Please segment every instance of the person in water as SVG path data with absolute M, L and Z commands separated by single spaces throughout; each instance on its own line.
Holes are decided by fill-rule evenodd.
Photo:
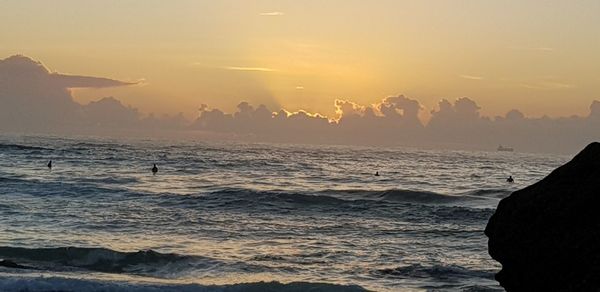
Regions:
M 513 183 L 514 181 L 515 180 L 511 177 L 513 176 L 509 176 L 506 181 L 509 183 Z
M 158 169 L 155 163 L 152 169 L 153 176 L 154 175 L 158 172 Z
M 51 169 L 52 169 L 52 161 L 50 160 L 47 165 L 48 168 Z
M 375 176 L 380 176 L 379 172 L 377 171 L 376 170 Z

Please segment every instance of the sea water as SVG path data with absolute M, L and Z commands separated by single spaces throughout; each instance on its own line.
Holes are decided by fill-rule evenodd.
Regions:
M 378 148 L 190 141 L 124 140 L 0 135 L 0 256 L 25 268 L 0 267 L 0 291 L 362 291 L 500 291 L 493 277 L 500 267 L 487 253 L 487 240 L 483 232 L 500 199 L 521 188 L 540 180 L 570 157 L 521 153 L 426 150 L 406 148 Z M 160 170 L 155 176 L 150 170 L 155 162 Z M 516 179 L 513 185 L 505 181 L 510 174 Z M 46 165 L 50 159 L 54 163 L 51 171 Z

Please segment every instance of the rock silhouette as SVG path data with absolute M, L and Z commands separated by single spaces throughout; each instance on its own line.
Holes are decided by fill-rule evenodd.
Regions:
M 566 164 L 558 168 L 542 180 L 530 186 L 515 192 L 500 202 L 495 213 L 489 220 L 485 233 L 489 238 L 488 248 L 491 256 L 502 264 L 502 269 L 495 277 L 507 291 L 600 291 L 600 143 L 592 143 Z

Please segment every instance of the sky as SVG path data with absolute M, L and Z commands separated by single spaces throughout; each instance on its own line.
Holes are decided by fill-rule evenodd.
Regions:
M 264 105 L 276 111 L 282 107 L 291 112 L 300 110 L 331 116 L 336 114 L 335 100 L 350 100 L 363 105 L 377 104 L 387 97 L 402 95 L 418 99 L 423 108 L 418 115 L 421 120 L 429 120 L 443 97 L 450 101 L 466 96 L 477 101 L 482 115 L 497 116 L 517 108 L 528 117 L 588 115 L 591 102 L 600 98 L 600 1 L 421 1 L 384 0 L 370 1 L 342 0 L 268 1 L 102 0 L 58 0 L 52 1 L 0 0 L 0 60 L 19 53 L 39 61 L 52 72 L 102 77 L 136 84 L 132 86 L 79 88 L 73 90 L 74 99 L 81 104 L 99 101 L 103 97 L 112 96 L 143 113 L 174 114 L 181 112 L 188 118 L 194 119 L 203 104 L 233 113 L 241 101 Z
M 465 96 L 454 100 L 442 99 L 430 113 L 430 117 L 425 123 L 419 116 L 425 109 L 420 100 L 402 95 L 389 96 L 373 104 L 363 104 L 347 99 L 334 100 L 335 114 L 328 116 L 303 110 L 289 111 L 282 107 L 270 107 L 264 104 L 255 104 L 245 101 L 239 103 L 233 113 L 201 105 L 195 118 L 189 119 L 183 115 L 147 114 L 115 97 L 106 97 L 86 103 L 76 101 L 73 94 L 75 89 L 100 90 L 111 88 L 125 88 L 139 86 L 144 81 L 130 82 L 108 78 L 52 72 L 42 63 L 24 55 L 16 55 L 0 60 L 0 134 L 10 133 L 19 134 L 87 135 L 130 138 L 134 137 L 180 139 L 204 141 L 211 140 L 231 140 L 247 142 L 261 142 L 381 146 L 386 147 L 406 146 L 424 148 L 463 149 L 493 151 L 499 144 L 515 147 L 522 152 L 574 153 L 590 142 L 600 140 L 600 100 L 595 100 L 590 103 L 586 114 L 566 117 L 528 117 L 516 108 L 503 115 L 491 117 L 482 114 L 483 108 L 474 100 Z

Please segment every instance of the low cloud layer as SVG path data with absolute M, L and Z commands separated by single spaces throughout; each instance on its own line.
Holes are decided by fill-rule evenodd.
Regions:
M 29 131 L 34 132 L 53 132 L 66 129 L 88 129 L 122 126 L 129 127 L 138 125 L 149 118 L 143 120 L 137 110 L 126 106 L 114 98 L 107 98 L 85 105 L 80 104 L 74 101 L 70 90 L 74 88 L 100 88 L 126 86 L 136 84 L 106 78 L 60 74 L 51 72 L 41 63 L 24 56 L 16 55 L 0 61 L 0 130 L 15 132 Z
M 83 88 L 87 87 L 96 88 L 120 86 L 128 85 L 128 83 L 110 79 L 52 73 L 40 63 L 23 56 L 16 55 L 0 61 L 0 101 L 2 105 L 0 109 L 0 121 L 5 129 L 9 125 L 15 129 L 32 129 L 68 125 L 82 120 L 84 107 L 73 101 L 69 88 Z
M 132 85 L 126 82 L 103 78 L 67 75 L 52 73 L 40 63 L 23 56 L 14 56 L 0 61 L 0 131 L 50 133 L 67 132 L 111 134 L 119 130 L 137 131 L 149 133 L 170 130 L 201 139 L 214 136 L 254 141 L 273 142 L 343 144 L 385 146 L 406 146 L 493 150 L 500 144 L 513 147 L 518 151 L 573 153 L 591 141 L 600 141 L 600 101 L 593 101 L 588 115 L 557 118 L 542 117 L 536 118 L 527 117 L 518 110 L 512 110 L 502 116 L 488 117 L 480 115 L 480 106 L 473 100 L 466 97 L 451 101 L 442 99 L 431 112 L 431 119 L 425 124 L 418 118 L 425 109 L 418 100 L 399 95 L 387 97 L 375 104 L 365 105 L 342 99 L 334 101 L 336 115 L 329 117 L 304 111 L 290 112 L 283 109 L 270 109 L 263 105 L 253 105 L 247 102 L 240 102 L 235 112 L 229 113 L 202 104 L 198 117 L 194 120 L 186 120 L 181 114 L 176 116 L 159 116 L 142 114 L 137 109 L 124 105 L 117 99 L 109 97 L 83 105 L 74 101 L 69 89 L 80 87 L 94 88 Z
M 595 101 L 591 104 L 589 115 L 583 117 L 577 116 L 558 118 L 543 117 L 539 118 L 529 118 L 517 110 L 512 110 L 503 116 L 487 117 L 480 114 L 480 107 L 474 100 L 464 97 L 451 102 L 443 98 L 432 112 L 428 124 L 423 124 L 417 116 L 424 108 L 418 101 L 401 95 L 384 98 L 380 103 L 372 105 L 362 105 L 346 100 L 336 100 L 335 104 L 337 116 L 331 118 L 302 111 L 290 113 L 284 110 L 273 112 L 262 105 L 255 107 L 245 102 L 240 103 L 237 112 L 230 114 L 203 106 L 199 118 L 192 123 L 192 128 L 203 131 L 236 134 L 259 141 L 324 143 L 389 146 L 399 145 L 423 147 L 439 147 L 457 149 L 493 150 L 500 145 L 515 147 L 518 151 L 572 153 L 590 142 L 600 140 L 600 101 Z

